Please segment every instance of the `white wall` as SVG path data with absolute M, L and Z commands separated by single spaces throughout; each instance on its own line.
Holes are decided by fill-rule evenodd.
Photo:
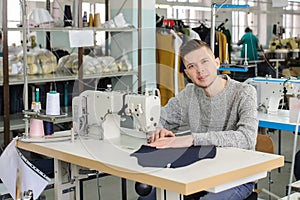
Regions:
M 148 0 L 146 1 L 142 1 L 142 5 L 143 9 L 142 14 L 142 47 L 143 51 L 142 60 L 142 80 L 144 84 L 148 87 L 156 88 L 156 25 L 155 0 Z
M 137 31 L 133 36 L 131 41 L 126 38 L 122 37 L 120 42 L 124 45 L 132 45 L 133 50 L 134 66 L 136 70 L 138 68 L 137 64 L 137 53 L 138 49 L 137 42 L 141 42 L 142 48 L 142 62 L 141 66 L 142 72 L 142 90 L 146 87 L 156 87 L 156 53 L 155 55 L 156 49 L 156 45 L 155 30 L 156 26 L 155 21 L 155 0 L 149 0 L 145 1 L 141 1 L 142 5 L 142 26 L 141 30 L 142 36 L 142 41 L 137 41 Z M 136 27 L 138 27 L 138 6 L 137 1 L 141 0 L 133 0 L 131 1 L 127 1 L 122 11 L 125 17 L 125 19 L 132 23 Z M 119 10 L 121 5 L 119 1 L 111 1 L 111 16 L 113 17 L 118 10 Z M 112 53 L 115 50 L 116 53 L 117 49 L 112 49 Z

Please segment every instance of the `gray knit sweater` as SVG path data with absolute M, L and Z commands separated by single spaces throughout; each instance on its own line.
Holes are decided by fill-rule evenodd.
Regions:
M 254 87 L 248 84 L 238 82 L 227 76 L 222 77 L 228 80 L 223 91 L 213 97 L 207 97 L 203 89 L 192 84 L 188 84 L 176 97 L 170 99 L 167 105 L 163 107 L 161 111 L 160 126 L 170 130 L 184 125 L 188 125 L 194 138 L 194 145 L 213 145 L 223 147 L 235 147 L 254 150 L 255 148 L 258 125 L 257 112 L 257 102 L 256 91 Z

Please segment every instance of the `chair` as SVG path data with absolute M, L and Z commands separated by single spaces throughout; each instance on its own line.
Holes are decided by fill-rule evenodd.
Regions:
M 268 153 L 274 154 L 274 144 L 272 138 L 267 135 L 262 134 L 258 134 L 257 136 L 257 140 L 256 147 L 255 146 L 256 151 L 258 151 Z
M 295 156 L 294 169 L 294 175 L 296 182 L 292 183 L 291 186 L 291 191 L 300 192 L 299 182 L 300 180 L 300 150 L 298 150 Z M 289 185 L 287 185 L 286 188 L 286 195 L 288 195 Z
M 255 146 L 256 151 L 260 151 L 261 152 L 274 154 L 274 144 L 272 138 L 267 135 L 263 134 L 258 134 L 257 137 L 256 148 Z M 273 180 L 271 178 L 271 171 L 268 171 L 268 186 L 269 186 L 268 190 L 270 191 L 271 189 L 271 185 L 273 182 Z M 269 195 L 269 199 L 271 198 Z
M 295 157 L 294 172 L 294 174 L 296 181 L 300 180 L 300 150 L 296 153 Z

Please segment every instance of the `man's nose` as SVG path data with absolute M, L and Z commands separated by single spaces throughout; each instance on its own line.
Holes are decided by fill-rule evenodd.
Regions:
M 204 67 L 201 65 L 196 65 L 196 71 L 199 72 L 199 73 L 204 71 Z

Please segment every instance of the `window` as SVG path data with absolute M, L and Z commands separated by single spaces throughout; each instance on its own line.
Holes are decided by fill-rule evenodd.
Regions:
M 10 12 L 7 12 L 7 20 L 8 18 L 7 26 L 10 28 L 17 28 L 17 25 L 20 24 L 21 19 L 22 15 L 19 1 L 14 0 L 12 1 L 7 1 L 7 10 Z M 9 46 L 13 44 L 14 43 L 17 45 L 21 45 L 22 35 L 19 31 L 8 31 L 8 44 Z
M 284 29 L 285 27 L 285 32 L 284 37 L 286 38 L 299 36 L 300 32 L 300 27 L 299 23 L 300 17 L 299 12 L 300 8 L 299 3 L 293 2 L 291 2 L 290 1 L 289 6 L 288 5 L 285 9 L 288 14 L 283 14 L 283 22 L 282 22 Z

